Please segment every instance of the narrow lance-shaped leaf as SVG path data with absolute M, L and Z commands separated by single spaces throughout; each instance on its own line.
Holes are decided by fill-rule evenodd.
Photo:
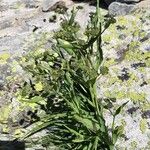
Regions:
M 115 116 L 116 116 L 120 113 L 123 108 L 128 102 L 128 101 L 124 103 L 116 110 L 116 111 L 114 115 Z
M 73 51 L 74 47 L 71 43 L 70 43 L 67 41 L 61 39 L 57 39 L 58 43 L 58 46 L 64 49 L 68 54 L 73 55 L 74 55 L 74 49 Z

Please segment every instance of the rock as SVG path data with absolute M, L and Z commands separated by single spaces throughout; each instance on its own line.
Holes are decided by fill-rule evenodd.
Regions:
M 9 20 L 0 20 L 0 30 L 8 28 L 12 26 L 12 22 Z
M 23 4 L 24 3 L 26 8 L 37 8 L 38 6 L 36 2 L 34 1 L 36 0 L 23 0 Z
M 109 14 L 113 16 L 126 15 L 130 13 L 134 10 L 135 10 L 135 5 L 131 5 L 130 3 L 130 5 L 128 4 L 116 2 L 114 2 L 110 4 L 108 10 L 109 10 Z
M 137 3 L 141 1 L 142 0 L 105 0 L 105 2 L 108 6 L 109 5 L 114 2 L 127 3 L 131 3 L 129 4 L 133 3 Z
M 42 10 L 43 12 L 47 12 L 52 11 L 58 7 L 62 7 L 60 6 L 65 7 L 65 2 L 60 0 L 44 0 L 42 6 Z
M 137 8 L 144 8 L 149 9 L 150 7 L 150 0 L 141 0 L 141 2 L 137 4 Z

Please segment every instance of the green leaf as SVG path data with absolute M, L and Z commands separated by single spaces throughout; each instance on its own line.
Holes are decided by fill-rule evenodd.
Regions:
M 80 143 L 85 141 L 85 140 L 81 138 L 76 138 L 78 139 L 71 140 L 75 143 Z
M 21 95 L 24 97 L 28 95 L 28 94 L 32 92 L 32 89 L 30 85 L 26 82 L 25 82 L 23 86 L 21 91 Z
M 36 96 L 28 100 L 21 100 L 21 101 L 29 103 L 37 103 L 45 101 L 45 99 L 44 98 L 39 96 Z
M 58 45 L 65 50 L 68 54 L 73 55 L 74 53 L 74 49 L 73 51 L 74 47 L 70 42 L 69 42 L 65 40 L 60 39 L 56 40 L 58 41 Z
M 38 125 L 29 132 L 22 138 L 25 139 L 30 136 L 44 129 L 50 125 L 56 123 L 52 121 L 49 122 L 46 122 L 42 123 L 39 125 Z
M 81 139 L 84 139 L 84 136 L 78 132 L 73 129 L 69 128 L 68 126 L 64 125 L 69 131 Z
M 93 150 L 97 150 L 98 148 L 98 143 L 99 137 L 97 136 L 96 135 L 93 147 Z
M 97 122 L 93 120 L 95 119 L 92 120 L 91 118 L 86 118 L 86 115 L 83 119 L 83 115 L 81 118 L 79 115 L 74 115 L 75 119 L 81 123 L 89 130 L 90 130 L 94 132 L 100 129 L 100 128 Z
M 121 126 L 117 126 L 114 130 L 112 140 L 113 138 L 113 143 L 114 145 L 117 141 L 117 140 L 119 137 L 120 136 L 123 134 L 124 128 L 122 125 Z
M 116 111 L 114 115 L 115 116 L 116 116 L 120 113 L 123 108 L 128 102 L 128 101 L 124 103 L 116 110 Z
M 59 118 L 62 118 L 67 116 L 67 113 L 59 113 L 57 114 L 51 114 L 53 115 L 48 114 L 42 117 L 41 120 L 41 121 L 45 122 L 43 121 L 49 121 L 53 119 L 57 119 L 56 120 Z
M 69 21 L 69 25 L 73 25 L 74 21 L 75 23 L 75 18 L 77 11 L 76 13 L 74 8 L 73 8 L 71 16 Z
M 40 64 L 41 62 L 41 67 L 44 69 L 49 71 L 50 69 L 50 63 L 44 62 L 46 61 L 41 61 Z
M 93 142 L 90 142 L 88 146 L 88 149 L 86 150 L 91 150 L 92 148 Z
M 36 96 L 32 98 L 29 100 L 29 103 L 38 103 L 46 100 L 42 97 L 40 96 Z
M 109 71 L 108 67 L 104 66 L 103 65 L 100 69 L 100 73 L 103 75 L 107 75 Z
M 93 86 L 96 82 L 97 77 L 95 77 L 87 81 L 88 84 Z

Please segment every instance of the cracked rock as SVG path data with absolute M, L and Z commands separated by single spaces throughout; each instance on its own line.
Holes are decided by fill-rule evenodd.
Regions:
M 59 6 L 65 6 L 65 2 L 60 0 L 44 0 L 42 6 L 42 11 L 45 12 L 53 11 L 55 9 Z
M 114 2 L 110 4 L 108 10 L 109 8 L 109 14 L 113 16 L 117 16 L 130 14 L 131 12 L 135 10 L 135 5 L 131 4 L 130 5 L 125 3 Z

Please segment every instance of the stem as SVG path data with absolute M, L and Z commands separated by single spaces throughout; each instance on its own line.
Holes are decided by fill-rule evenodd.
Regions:
M 101 32 L 102 28 L 101 23 L 101 15 L 99 5 L 99 3 L 100 5 L 99 0 L 97 0 L 97 6 L 96 10 L 97 20 L 97 28 L 99 28 L 100 34 L 100 35 L 97 39 L 97 52 L 99 52 L 99 59 L 98 57 L 99 61 L 100 65 L 103 60 L 103 52 L 101 48 L 101 40 L 102 42 L 101 36 Z
M 112 135 L 113 137 L 114 130 L 115 120 L 115 116 L 113 116 L 112 129 Z
M 113 145 L 111 145 L 111 149 L 113 150 L 114 149 L 114 144 L 115 146 L 113 139 L 114 134 L 115 122 L 115 116 L 113 115 L 112 130 L 112 143 Z
M 100 15 L 100 11 L 99 6 L 100 2 L 99 4 L 99 0 L 97 0 L 97 6 L 96 10 L 97 18 L 97 27 L 99 27 L 100 19 L 99 20 Z

